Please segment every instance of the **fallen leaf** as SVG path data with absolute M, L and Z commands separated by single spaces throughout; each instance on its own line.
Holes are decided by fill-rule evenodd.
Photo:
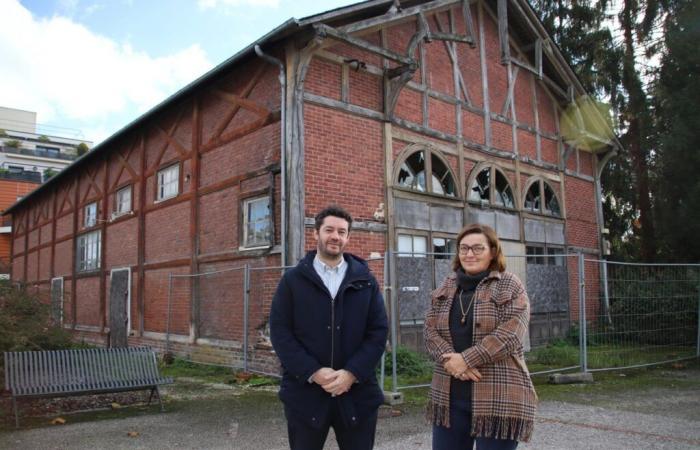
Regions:
M 66 420 L 60 417 L 57 417 L 51 421 L 51 424 L 56 425 L 62 425 L 66 423 Z
M 137 437 L 139 436 L 139 432 L 135 431 L 130 431 L 126 434 L 130 437 Z

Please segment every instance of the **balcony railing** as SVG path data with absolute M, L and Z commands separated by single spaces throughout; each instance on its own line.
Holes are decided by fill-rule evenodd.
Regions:
M 58 152 L 53 152 L 44 150 L 16 148 L 12 147 L 4 146 L 0 146 L 0 152 L 6 153 L 17 154 L 49 158 L 61 160 L 72 161 L 78 158 L 77 156 Z
M 0 179 L 12 180 L 21 181 L 27 181 L 37 183 L 42 183 L 42 174 L 37 171 L 23 171 L 13 172 L 4 170 L 0 170 Z

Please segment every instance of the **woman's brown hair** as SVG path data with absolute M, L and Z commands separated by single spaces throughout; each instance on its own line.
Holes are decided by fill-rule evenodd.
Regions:
M 459 256 L 459 244 L 465 236 L 472 234 L 482 234 L 486 237 L 492 252 L 493 257 L 488 270 L 501 272 L 505 271 L 506 267 L 505 258 L 503 254 L 500 242 L 496 233 L 492 228 L 486 225 L 476 223 L 465 226 L 457 237 L 457 247 L 455 255 L 452 262 L 452 269 L 456 271 L 461 268 L 461 264 Z

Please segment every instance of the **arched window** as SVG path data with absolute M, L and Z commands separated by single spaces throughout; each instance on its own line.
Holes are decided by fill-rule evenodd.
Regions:
M 397 185 L 421 192 L 429 192 L 455 198 L 457 194 L 453 175 L 447 164 L 438 156 L 428 149 L 424 149 L 411 153 L 403 162 L 400 167 L 397 179 Z M 427 178 L 425 173 L 432 173 L 431 177 Z
M 478 170 L 471 183 L 469 189 L 469 201 L 485 204 L 495 205 L 507 208 L 515 208 L 514 195 L 506 176 L 498 169 L 494 166 L 487 166 Z
M 524 204 L 524 209 L 530 211 L 543 214 L 550 215 L 557 217 L 561 217 L 561 210 L 559 202 L 555 193 L 551 186 L 543 180 L 540 179 L 533 181 L 526 193 Z

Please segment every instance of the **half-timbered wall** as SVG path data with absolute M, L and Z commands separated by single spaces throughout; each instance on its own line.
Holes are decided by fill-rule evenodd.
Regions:
M 61 180 L 52 191 L 43 193 L 14 214 L 13 255 L 12 277 L 47 297 L 51 278 L 64 277 L 64 325 L 72 328 L 85 339 L 104 344 L 109 330 L 108 304 L 110 271 L 115 268 L 131 268 L 131 341 L 140 342 L 144 339 L 162 339 L 167 331 L 168 274 L 188 274 L 248 263 L 255 265 L 279 265 L 279 210 L 274 215 L 275 241 L 267 248 L 247 250 L 241 244 L 241 202 L 250 196 L 273 195 L 272 205 L 279 201 L 280 179 L 280 102 L 277 69 L 259 59 L 255 58 L 194 91 L 191 95 L 137 127 L 74 172 L 75 176 Z M 197 319 L 199 304 L 193 304 L 192 292 L 180 287 L 173 296 L 170 332 L 179 345 L 196 342 L 200 335 Z M 82 234 L 100 231 L 101 248 L 99 269 L 81 272 L 76 269 L 76 241 Z M 174 164 L 179 165 L 178 194 L 165 200 L 157 200 L 157 172 Z M 240 315 L 240 306 L 213 303 L 208 306 L 208 316 L 230 318 L 232 314 Z M 116 191 L 131 188 L 131 212 L 116 216 Z M 97 221 L 92 225 L 85 227 L 85 206 L 94 202 L 98 205 Z M 243 327 L 239 325 L 223 338 L 240 342 Z

